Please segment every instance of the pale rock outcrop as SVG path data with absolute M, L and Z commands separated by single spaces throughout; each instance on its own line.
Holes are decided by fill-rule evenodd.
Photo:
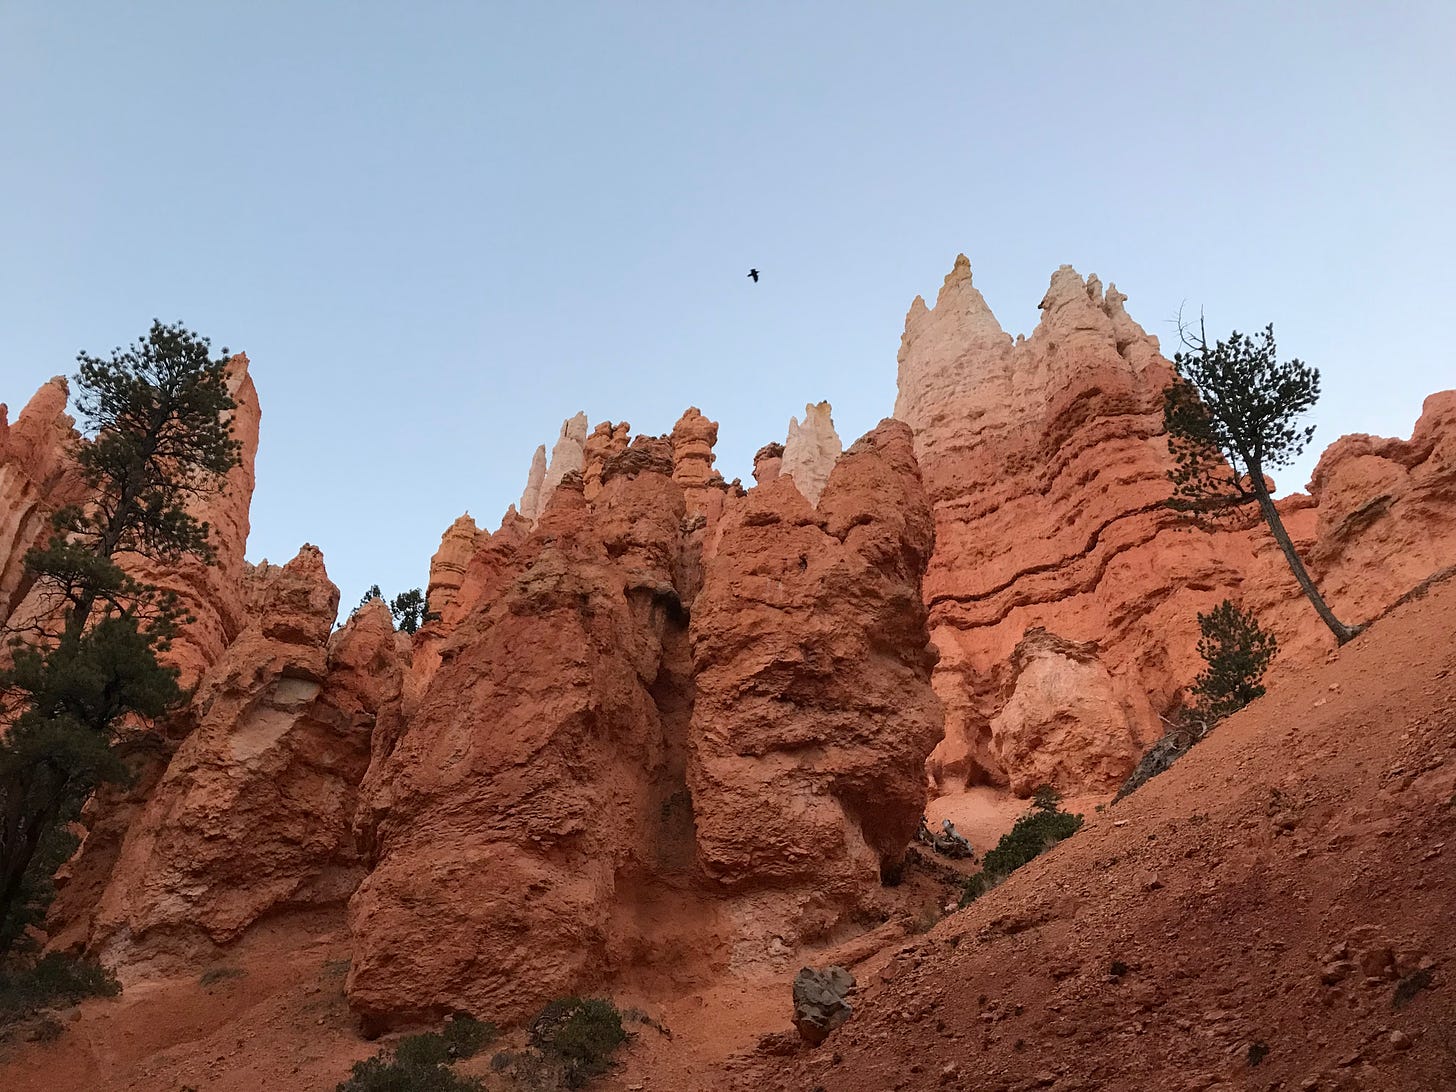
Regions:
M 547 470 L 547 456 L 545 444 L 538 446 L 533 456 L 528 473 L 527 482 L 519 503 L 519 514 L 528 520 L 534 521 L 539 514 L 542 503 L 542 491 Z
M 791 416 L 787 437 L 781 459 L 780 474 L 792 478 L 799 490 L 811 504 L 817 504 L 819 497 L 842 450 L 842 444 L 832 422 L 830 402 L 825 401 L 806 405 L 803 423 Z
M 398 717 L 402 677 L 389 610 L 379 599 L 365 604 L 330 638 L 339 598 L 316 548 L 307 545 L 285 567 L 260 566 L 248 581 L 253 620 L 204 678 L 196 698 L 198 726 L 183 742 L 128 832 L 95 919 L 89 945 L 125 975 L 155 958 L 189 956 L 235 939 L 252 923 L 275 909 L 343 904 L 365 872 L 351 830 L 356 790 L 368 764 L 371 734 L 379 717 Z
M 549 464 L 543 480 L 537 517 L 538 519 L 550 502 L 553 492 L 565 476 L 573 473 L 580 474 L 583 470 L 588 421 L 585 412 L 581 412 L 563 422 L 558 439 L 553 446 Z
M 1095 646 L 1066 641 L 1043 629 L 1032 628 L 1012 652 L 1003 686 L 1004 702 L 990 723 L 990 742 L 998 762 L 1008 773 L 1010 791 L 1026 797 L 1042 784 L 1106 784 L 1120 781 L 1141 752 L 1137 734 L 1138 718 L 1123 707 L 1111 675 L 1097 657 Z
M 689 770 L 700 860 L 710 880 L 736 896 L 730 904 L 738 938 L 734 959 L 747 961 L 765 952 L 770 935 L 795 943 L 823 936 L 897 871 L 925 804 L 923 762 L 942 735 L 941 708 L 928 683 L 935 654 L 929 643 L 919 583 L 933 545 L 933 524 L 906 426 L 888 420 L 853 446 L 837 463 L 815 509 L 785 478 L 757 488 L 724 514 L 720 539 L 691 612 L 695 691 Z

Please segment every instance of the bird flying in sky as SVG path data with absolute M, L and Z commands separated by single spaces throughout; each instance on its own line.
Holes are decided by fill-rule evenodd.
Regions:
M 759 281 L 760 274 L 758 268 L 751 268 L 747 275 L 749 277 L 756 283 Z

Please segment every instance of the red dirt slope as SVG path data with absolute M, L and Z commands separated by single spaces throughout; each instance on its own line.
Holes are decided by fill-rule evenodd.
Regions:
M 877 974 L 862 968 L 857 1017 L 823 1046 L 785 1059 L 758 1056 L 738 1071 L 739 1088 L 854 1092 L 924 1089 L 998 1090 L 1456 1089 L 1456 993 L 1448 980 L 1456 963 L 1456 840 L 1456 581 L 1447 581 L 1382 620 L 1324 665 L 1292 680 L 1222 726 L 1177 765 L 971 907 L 943 921 Z

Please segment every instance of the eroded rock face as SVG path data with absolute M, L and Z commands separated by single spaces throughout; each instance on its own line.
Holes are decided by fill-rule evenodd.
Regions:
M 65 413 L 68 397 L 68 381 L 58 375 L 42 386 L 24 407 L 14 423 L 9 423 L 6 407 L 0 403 L 0 622 L 8 618 L 28 589 L 23 557 L 28 549 L 46 542 L 51 514 L 58 508 L 84 499 L 83 487 L 70 462 L 68 451 L 77 439 L 72 418 Z
M 1362 624 L 1380 613 L 1425 578 L 1456 561 L 1456 391 L 1443 391 L 1428 397 L 1409 441 L 1353 434 L 1336 440 L 1321 456 L 1306 495 L 1293 495 L 1280 502 L 1281 511 L 1313 577 L 1337 615 L 1350 624 Z M 1270 621 L 1281 642 L 1281 660 L 1305 663 L 1334 646 L 1331 637 L 1293 583 L 1282 555 L 1260 526 L 1249 533 L 1257 558 L 1245 597 Z
M 601 490 L 603 469 L 607 460 L 624 451 L 630 443 L 630 423 L 625 421 L 615 425 L 609 421 L 599 423 L 585 442 L 582 471 L 584 496 L 590 501 Z
M 254 619 L 204 678 L 196 697 L 198 727 L 184 740 L 128 832 L 95 919 L 89 943 L 107 963 L 126 968 L 161 955 L 191 953 L 199 942 L 226 943 L 272 909 L 343 904 L 364 873 L 351 830 L 356 790 L 369 760 L 371 734 L 379 717 L 398 716 L 402 677 L 388 608 L 378 599 L 367 603 L 330 639 L 339 596 L 316 549 L 307 545 L 289 565 L 261 567 L 249 580 Z
M 427 599 L 429 611 L 440 615 L 453 614 L 456 599 L 465 575 L 466 567 L 480 544 L 482 533 L 467 512 L 453 522 L 442 537 L 441 543 L 430 563 Z
M 358 946 L 347 984 L 351 1002 L 368 1021 L 432 1015 L 452 1008 L 519 1016 L 620 964 L 643 938 L 622 922 L 625 900 L 643 898 L 662 862 L 692 862 L 691 831 L 666 804 L 673 797 L 671 737 L 681 746 L 684 702 L 672 660 L 685 664 L 686 623 L 673 573 L 684 507 L 681 492 L 660 469 L 608 477 L 594 507 L 586 503 L 579 474 L 563 479 L 500 590 L 461 622 L 442 650 L 442 660 L 407 729 L 374 779 L 388 798 L 370 802 L 378 862 L 351 904 L 350 925 Z
M 546 449 L 544 443 L 536 449 L 528 471 L 527 482 L 519 503 L 519 514 L 529 521 L 534 521 L 539 514 L 542 503 L 542 491 L 547 469 Z
M 722 509 L 724 492 L 721 474 L 711 468 L 715 459 L 712 449 L 718 438 L 718 423 L 708 419 L 695 407 L 690 407 L 674 426 L 671 436 L 674 463 L 673 478 L 683 488 L 689 512 L 704 514 L 707 518 L 716 519 Z
M 404 731 L 386 752 L 377 747 L 360 811 L 360 833 L 376 864 L 350 904 L 350 926 L 358 945 L 347 988 L 353 1006 L 375 1027 L 461 1008 L 519 1018 L 548 1000 L 644 964 L 661 974 L 686 975 L 767 947 L 769 938 L 819 936 L 857 910 L 899 862 L 924 804 L 923 762 L 939 733 L 939 708 L 927 682 L 932 661 L 917 584 L 931 548 L 931 522 L 906 427 L 889 421 L 842 458 L 815 512 L 788 480 L 728 503 L 717 553 L 706 563 L 698 556 L 705 525 L 691 519 L 672 439 L 641 437 L 602 464 L 600 492 L 588 502 L 580 474 L 565 476 L 531 535 L 479 551 L 466 572 L 481 574 L 471 610 L 440 645 L 439 662 Z M 802 751 L 809 740 L 824 741 L 816 757 Z
M 771 933 L 791 942 L 812 939 L 842 920 L 846 910 L 898 869 L 926 800 L 922 762 L 941 737 L 941 708 L 927 684 L 936 657 L 928 641 L 919 581 L 933 545 L 933 526 L 906 426 L 888 420 L 845 453 L 829 478 L 816 511 L 788 479 L 757 488 L 724 515 L 720 539 L 693 607 L 692 637 L 695 683 L 690 774 L 700 861 L 713 882 L 741 896 L 732 903 L 745 951 Z
M 935 685 L 946 706 L 946 740 L 931 761 L 931 772 L 945 788 L 967 781 L 1020 786 L 1045 774 L 1062 790 L 1113 788 L 1135 762 L 1138 746 L 1160 735 L 1159 717 L 1196 673 L 1197 613 L 1234 592 L 1248 564 L 1247 547 L 1233 549 L 1185 525 L 1167 507 L 1169 458 L 1162 430 L 1162 393 L 1173 373 L 1156 346 L 1125 314 L 1122 295 L 1064 267 L 1054 275 L 1033 337 L 1012 341 L 991 315 L 962 255 L 948 276 L 932 311 L 918 298 L 910 309 L 901 348 L 897 417 L 910 423 L 935 513 L 937 548 L 924 584 L 935 643 L 943 655 Z M 1009 692 L 1001 682 L 1018 646 L 1039 627 L 1076 646 L 1094 647 L 1095 661 L 1035 656 Z M 1074 676 L 1101 694 L 1070 710 L 1062 685 Z M 1076 743 L 1064 760 L 1042 752 L 1054 737 Z M 1085 730 L 1054 729 L 1092 716 L 1090 702 L 1100 708 Z
M 937 548 L 924 584 L 934 639 L 943 656 L 934 681 L 947 709 L 947 737 L 930 762 L 931 775 L 944 789 L 983 781 L 1024 792 L 1045 780 L 1065 791 L 1114 789 L 1199 672 L 1197 615 L 1227 596 L 1252 609 L 1281 642 L 1275 671 L 1295 670 L 1334 645 L 1301 593 L 1271 536 L 1255 513 L 1242 525 L 1211 533 L 1190 526 L 1165 506 L 1171 462 L 1162 428 L 1162 394 L 1173 374 L 1156 343 L 1125 314 L 1122 294 L 1064 266 L 1053 275 L 1033 336 L 1011 340 L 992 316 L 961 255 L 931 310 L 919 298 L 910 307 L 900 352 L 896 416 L 910 424 L 936 516 Z M 1346 436 L 1325 452 L 1308 495 L 1279 502 L 1289 530 L 1330 604 L 1349 622 L 1365 621 L 1456 555 L 1452 445 L 1456 392 L 1431 396 L 1411 441 Z

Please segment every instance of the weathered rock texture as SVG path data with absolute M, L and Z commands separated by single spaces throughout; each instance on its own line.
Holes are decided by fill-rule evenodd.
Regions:
M 799 490 L 812 504 L 816 504 L 843 447 L 832 421 L 830 404 L 825 401 L 815 404 L 807 404 L 802 425 L 795 416 L 791 418 L 781 458 L 780 473 L 793 479 Z
M 545 444 L 536 449 L 530 466 L 526 485 L 519 503 L 519 514 L 528 520 L 534 521 L 539 514 L 542 501 L 542 491 L 547 468 Z
M 599 423 L 585 442 L 582 471 L 584 496 L 589 500 L 595 497 L 602 487 L 602 476 L 606 461 L 626 449 L 630 440 L 630 423 L 624 421 L 615 425 L 610 421 Z
M 906 426 L 888 420 L 850 449 L 836 465 L 815 509 L 786 478 L 756 489 L 729 512 L 701 593 L 693 604 L 692 638 L 696 693 L 690 775 L 700 860 L 712 880 L 744 895 L 735 905 L 745 938 L 765 929 L 797 941 L 825 932 L 882 877 L 894 877 L 923 810 L 925 795 L 922 761 L 941 736 L 941 710 L 927 684 L 935 657 L 926 640 L 926 617 L 918 582 L 933 546 L 933 528 Z
M 427 597 L 429 612 L 443 614 L 451 611 L 464 578 L 467 565 L 481 541 L 482 532 L 467 512 L 455 520 L 442 536 L 441 543 L 430 564 Z
M 782 471 L 782 463 L 785 445 L 775 442 L 764 446 L 755 453 L 752 474 L 757 484 L 764 485 L 778 478 Z
M 730 525 L 710 563 L 700 562 L 703 523 L 686 520 L 689 493 L 705 475 L 680 475 L 702 459 L 705 430 L 692 416 L 684 461 L 669 438 L 641 438 L 603 463 L 600 492 L 588 502 L 580 475 L 564 477 L 530 536 L 486 544 L 466 569 L 474 604 L 440 645 L 440 659 L 405 730 L 369 771 L 359 824 L 376 862 L 350 905 L 357 950 L 348 984 L 350 1000 L 369 1022 L 384 1023 L 462 1008 L 520 1017 L 544 1001 L 644 963 L 664 974 L 687 974 L 778 937 L 820 936 L 864 903 L 899 861 L 924 803 L 922 764 L 939 733 L 938 706 L 929 688 L 930 653 L 918 583 L 931 546 L 931 521 L 905 426 L 888 422 L 844 457 L 816 513 L 787 481 L 769 497 L 733 498 L 721 520 Z
M 910 424 L 936 518 L 937 548 L 924 584 L 935 641 L 942 655 L 935 686 L 946 705 L 946 739 L 930 762 L 931 775 L 948 788 L 966 781 L 1006 785 L 1023 794 L 1044 781 L 1070 791 L 1111 789 L 1130 770 L 1141 748 L 1162 734 L 1159 715 L 1170 710 L 1199 671 L 1196 614 L 1228 595 L 1253 608 L 1280 638 L 1283 664 L 1302 663 L 1332 642 L 1300 594 L 1268 532 L 1254 517 L 1238 528 L 1210 534 L 1191 527 L 1164 506 L 1171 463 L 1162 429 L 1161 396 L 1173 374 L 1157 343 L 1125 314 L 1122 294 L 1064 266 L 1053 276 L 1033 335 L 1012 341 L 992 316 L 962 255 L 945 281 L 933 311 L 917 298 L 910 309 L 900 351 L 896 416 Z M 1451 397 L 1433 396 L 1411 442 L 1349 437 L 1331 447 L 1315 476 L 1311 495 L 1281 501 L 1294 535 L 1333 606 L 1354 621 L 1369 617 L 1456 554 L 1452 508 Z
M 65 413 L 69 387 L 64 377 L 55 377 L 41 387 L 25 406 L 14 423 L 9 423 L 7 407 L 0 403 L 0 621 L 7 620 L 28 589 L 23 560 L 27 549 L 44 543 L 49 529 L 49 517 L 57 508 L 84 500 L 83 487 L 68 457 L 68 450 L 77 439 L 72 418 Z
M 943 782 L 988 781 L 1027 791 L 1040 779 L 1067 789 L 1111 787 L 1131 768 L 1141 744 L 1160 735 L 1157 715 L 1174 703 L 1196 657 L 1196 612 L 1234 590 L 1244 566 L 1230 563 L 1216 540 L 1184 526 L 1164 505 L 1169 461 L 1162 433 L 1161 396 L 1173 373 L 1156 346 L 1122 311 L 1122 295 L 1064 267 L 1054 275 L 1033 337 L 1014 341 L 1002 331 L 971 279 L 969 264 L 962 255 L 945 281 L 933 311 L 917 298 L 910 310 L 900 352 L 900 389 L 895 415 L 911 424 L 936 516 L 937 550 L 925 583 L 935 641 L 943 656 L 935 685 L 947 708 L 947 738 L 932 761 L 932 774 Z M 1044 631 L 1034 650 L 1022 642 L 1035 630 Z
M 723 506 L 724 488 L 721 474 L 711 468 L 715 459 L 712 449 L 718 438 L 718 423 L 708 419 L 695 407 L 690 407 L 674 426 L 671 436 L 673 448 L 673 478 L 683 489 L 688 510 L 715 520 Z
M 225 944 L 262 916 L 280 909 L 343 904 L 364 873 L 352 832 L 356 790 L 367 766 L 376 721 L 398 716 L 403 678 L 388 608 L 378 599 L 366 604 L 331 638 L 339 597 L 315 548 L 307 546 L 285 567 L 262 566 L 249 577 L 250 624 L 203 679 L 196 700 L 198 726 L 182 743 L 130 828 L 96 915 L 89 943 L 113 966 L 166 952 L 189 954 L 199 939 Z

